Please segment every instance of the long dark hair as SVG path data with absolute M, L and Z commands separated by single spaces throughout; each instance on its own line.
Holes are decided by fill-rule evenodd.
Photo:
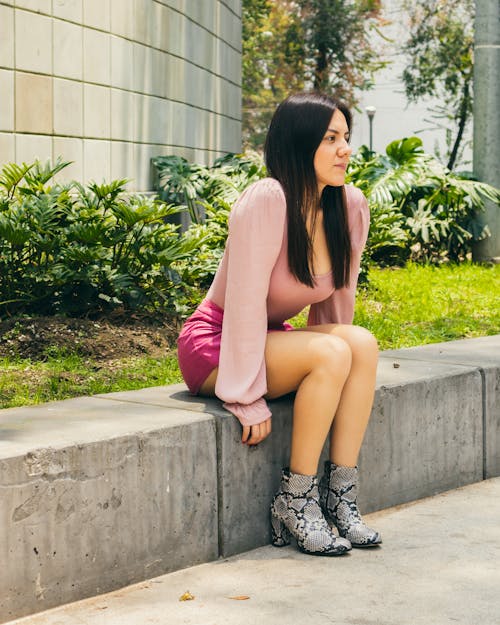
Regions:
M 349 284 L 351 251 L 344 187 L 325 186 L 320 198 L 313 161 L 315 153 L 326 132 L 334 112 L 338 108 L 344 115 L 350 131 L 352 123 L 351 113 L 344 104 L 329 96 L 317 93 L 299 93 L 288 98 L 279 105 L 272 118 L 265 145 L 265 160 L 269 175 L 280 182 L 285 192 L 287 207 L 288 237 L 288 261 L 291 273 L 301 282 L 311 287 L 315 285 L 312 273 L 312 241 L 305 226 L 308 214 L 312 219 L 312 232 L 314 231 L 316 210 L 319 205 L 323 211 L 323 221 L 332 268 L 333 284 L 336 289 Z

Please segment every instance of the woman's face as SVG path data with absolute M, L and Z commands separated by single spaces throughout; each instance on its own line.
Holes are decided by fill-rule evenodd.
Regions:
M 352 150 L 348 144 L 349 138 L 349 131 L 344 114 L 340 110 L 336 109 L 333 114 L 326 132 L 322 140 L 315 153 L 313 162 L 317 181 L 320 196 L 325 186 L 340 186 L 344 184 L 346 169 Z

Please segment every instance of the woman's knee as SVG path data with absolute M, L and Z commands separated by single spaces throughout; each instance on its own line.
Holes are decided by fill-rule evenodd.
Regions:
M 351 349 L 347 341 L 340 337 L 325 334 L 316 336 L 312 346 L 313 350 L 313 355 L 315 368 L 320 368 L 327 371 L 329 375 L 346 379 L 351 369 L 352 357 Z
M 377 360 L 379 351 L 377 339 L 370 331 L 360 326 L 352 325 L 347 328 L 347 334 L 343 337 L 349 345 L 352 353 L 353 362 L 360 361 L 368 362 L 370 360 Z

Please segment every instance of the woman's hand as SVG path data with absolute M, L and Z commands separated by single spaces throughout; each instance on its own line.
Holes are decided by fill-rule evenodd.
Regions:
M 272 429 L 271 424 L 271 416 L 267 420 L 255 425 L 249 426 L 243 426 L 242 437 L 242 443 L 250 446 L 254 446 L 258 444 L 266 438 L 270 434 Z

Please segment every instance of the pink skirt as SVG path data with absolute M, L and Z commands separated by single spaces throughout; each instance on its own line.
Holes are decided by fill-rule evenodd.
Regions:
M 184 380 L 191 393 L 197 395 L 204 382 L 213 370 L 219 366 L 220 348 L 224 310 L 206 298 L 198 307 L 196 311 L 185 322 L 177 341 L 179 366 Z M 268 332 L 273 331 L 294 330 L 288 322 L 269 328 Z

